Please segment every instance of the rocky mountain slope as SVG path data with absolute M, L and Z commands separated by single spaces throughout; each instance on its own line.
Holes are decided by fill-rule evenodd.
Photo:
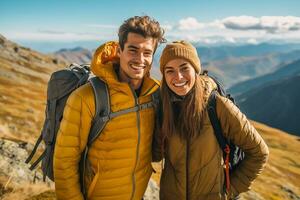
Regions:
M 55 195 L 52 183 L 42 183 L 40 172 L 30 172 L 24 162 L 36 139 L 43 124 L 46 94 L 46 85 L 51 73 L 56 70 L 64 67 L 68 64 L 57 58 L 41 54 L 28 48 L 22 47 L 0 36 L 0 146 L 0 199 L 11 199 L 46 200 L 55 199 Z M 275 200 L 284 199 L 300 199 L 300 162 L 299 137 L 293 136 L 276 129 L 254 122 L 252 122 L 263 136 L 270 148 L 270 158 L 266 169 L 253 186 L 253 190 L 245 194 L 243 198 L 248 200 L 257 199 Z M 145 199 L 151 200 L 158 199 L 158 181 L 160 173 L 160 164 L 155 164 L 158 172 L 152 176 L 154 181 L 149 182 L 149 186 L 146 194 Z
M 20 139 L 33 141 L 38 134 L 43 122 L 44 116 L 44 111 L 46 99 L 46 89 L 48 80 L 52 72 L 64 67 L 68 64 L 56 58 L 45 55 L 25 47 L 20 46 L 6 39 L 0 35 L 0 115 L 0 137 L 10 137 Z
M 253 184 L 252 190 L 242 195 L 241 200 L 300 200 L 300 159 L 299 161 L 300 151 L 299 146 L 300 142 L 300 138 L 256 122 L 252 122 L 255 127 L 265 140 L 270 149 L 270 155 L 267 166 L 263 172 Z M 14 141 L 0 139 L 0 164 L 1 168 L 0 175 L 0 195 L 3 199 L 51 200 L 55 200 L 55 194 L 53 184 L 40 182 L 41 176 L 39 172 L 35 174 L 29 171 L 22 161 L 26 158 L 28 152 L 33 146 L 25 142 L 16 140 Z M 159 182 L 161 167 L 161 163 L 153 163 L 155 169 L 157 173 L 153 174 L 152 179 L 149 183 L 145 196 L 145 200 L 158 200 Z
M 260 87 L 251 90 L 244 93 L 237 97 L 238 103 L 241 109 L 246 113 L 248 117 L 252 119 L 269 125 L 273 127 L 279 128 L 293 134 L 300 136 L 300 128 L 299 124 L 300 114 L 300 108 L 298 105 L 300 101 L 300 74 L 296 74 L 291 76 L 282 78 L 272 82 L 267 83 Z
M 84 64 L 90 63 L 93 55 L 93 52 L 87 49 L 86 49 L 79 47 L 75 47 L 77 48 L 69 49 L 62 49 L 58 51 L 54 52 L 54 54 L 53 55 L 58 58 L 65 61 L 66 62 L 72 64 L 70 63 Z
M 284 66 L 283 66 L 274 72 L 252 79 L 248 80 L 249 81 L 240 82 L 230 88 L 229 87 L 229 91 L 232 95 L 236 96 L 242 93 L 244 93 L 254 88 L 262 87 L 270 82 L 274 81 L 290 76 L 298 74 L 300 74 L 300 60 L 296 60 L 296 61 L 290 63 Z
M 284 66 L 296 60 L 300 59 L 300 50 L 297 50 L 286 53 L 271 53 L 253 56 L 235 57 L 228 57 L 221 60 L 209 60 L 205 62 L 202 67 L 206 69 L 219 79 L 224 84 L 226 88 L 228 88 L 240 82 L 252 79 L 266 74 L 271 73 Z

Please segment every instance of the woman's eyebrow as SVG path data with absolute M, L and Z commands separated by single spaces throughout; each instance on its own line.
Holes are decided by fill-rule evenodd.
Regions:
M 174 68 L 170 66 L 166 66 L 165 69 L 172 69 Z
M 178 67 L 182 67 L 187 65 L 189 63 L 186 62 L 182 64 Z

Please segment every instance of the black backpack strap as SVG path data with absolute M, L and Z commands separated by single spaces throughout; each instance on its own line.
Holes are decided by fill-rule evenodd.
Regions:
M 34 155 L 35 154 L 38 147 L 42 140 L 42 134 L 40 134 L 39 138 L 37 140 L 37 142 L 36 142 L 34 147 L 32 151 L 28 157 L 25 162 L 27 164 L 31 161 Z
M 51 111 L 49 115 L 50 123 L 50 130 L 52 130 L 52 133 L 50 133 L 51 138 L 49 140 L 50 143 L 54 142 L 55 133 L 54 132 L 56 120 L 55 115 L 57 100 L 55 99 L 50 101 L 46 104 L 51 104 L 46 106 L 52 106 L 50 107 L 55 109 L 50 109 Z M 28 164 L 32 159 L 37 150 L 38 147 L 42 140 L 43 140 L 44 128 L 43 128 L 42 132 L 37 140 L 37 141 L 32 151 L 28 157 L 25 162 L 26 163 Z M 45 157 L 46 153 L 46 149 L 40 156 L 29 168 L 30 170 L 34 170 L 41 160 Z M 45 179 L 45 173 L 43 177 L 44 181 Z M 48 145 L 50 144 L 46 144 L 44 145 Z
M 72 63 L 69 67 L 70 69 L 79 80 L 76 86 L 76 88 L 77 88 L 85 83 L 88 79 L 90 74 L 90 70 L 87 65 L 79 65 L 75 63 Z M 82 74 L 84 75 L 81 75 Z
M 156 105 L 154 106 L 158 106 L 160 102 L 160 97 L 161 99 L 160 94 L 160 89 L 157 89 L 156 91 L 151 94 L 153 103 Z
M 160 89 L 158 89 L 153 93 L 152 94 L 152 101 L 154 104 L 156 121 L 156 125 L 159 127 L 163 126 L 162 125 L 162 117 L 163 113 L 161 96 L 160 93 Z
M 210 120 L 214 130 L 214 133 L 221 148 L 223 152 L 224 161 L 225 165 L 225 177 L 226 183 L 225 181 L 226 192 L 229 193 L 230 191 L 230 170 L 229 172 L 230 165 L 229 161 L 230 157 L 230 148 L 229 144 L 223 134 L 222 128 L 219 120 L 217 116 L 216 107 L 216 98 L 217 92 L 215 89 L 211 94 L 208 101 L 208 107 L 207 107 Z
M 95 108 L 96 110 L 88 138 L 88 141 L 85 149 L 82 155 L 80 163 L 81 172 L 80 176 L 81 190 L 85 198 L 87 194 L 85 189 L 84 180 L 84 176 L 86 169 L 85 163 L 86 163 L 88 152 L 91 145 L 95 140 L 97 138 L 98 138 L 105 126 L 109 120 L 118 116 L 126 114 L 132 112 L 138 112 L 136 111 L 147 109 L 155 106 L 153 101 L 145 103 L 129 108 L 115 112 L 111 112 L 110 105 L 109 93 L 107 85 L 104 81 L 97 77 L 90 78 L 90 82 L 94 91 L 95 101 Z
M 105 82 L 99 78 L 98 77 L 94 77 L 90 79 L 90 82 L 94 91 L 95 99 L 95 114 L 89 136 L 88 137 L 88 144 L 86 145 L 90 146 L 94 140 L 98 137 L 98 135 L 103 129 L 109 119 L 103 118 L 103 116 L 109 116 L 110 112 L 110 104 L 108 88 Z
M 90 146 L 96 138 L 97 138 L 104 128 L 109 119 L 110 109 L 110 103 L 108 89 L 106 83 L 99 78 L 98 77 L 94 77 L 89 80 L 93 89 L 95 100 L 95 115 L 93 120 L 92 123 L 89 134 L 87 144 L 83 153 L 82 154 L 80 162 L 80 180 L 81 190 L 85 199 L 87 198 L 87 192 L 85 188 L 84 177 L 86 169 L 86 162 L 89 149 Z
M 223 151 L 226 147 L 227 144 L 228 146 L 228 143 L 223 134 L 222 128 L 219 120 L 217 116 L 216 107 L 216 98 L 217 92 L 215 89 L 211 94 L 208 100 L 208 104 L 207 108 L 210 121 L 213 127 L 215 135 L 219 144 Z

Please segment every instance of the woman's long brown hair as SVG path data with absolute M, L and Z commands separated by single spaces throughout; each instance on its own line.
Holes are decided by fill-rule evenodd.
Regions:
M 184 99 L 174 106 L 174 103 L 172 102 L 172 98 L 175 94 L 170 90 L 166 83 L 164 76 L 162 81 L 161 92 L 163 107 L 163 120 L 161 132 L 162 140 L 162 145 L 164 146 L 168 139 L 172 134 L 177 134 L 184 139 L 191 138 L 200 134 L 200 129 L 202 128 L 204 111 L 205 109 L 203 97 L 204 97 L 204 89 L 203 84 L 199 75 L 196 75 L 195 83 L 191 91 L 186 95 Z M 180 111 L 177 114 L 176 110 Z M 164 147 L 161 148 L 164 150 Z

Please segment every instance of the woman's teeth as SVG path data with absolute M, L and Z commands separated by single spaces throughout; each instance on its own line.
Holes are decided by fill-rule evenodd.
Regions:
M 185 85 L 187 82 L 182 82 L 184 83 L 180 83 L 174 84 L 176 87 L 180 87 Z

